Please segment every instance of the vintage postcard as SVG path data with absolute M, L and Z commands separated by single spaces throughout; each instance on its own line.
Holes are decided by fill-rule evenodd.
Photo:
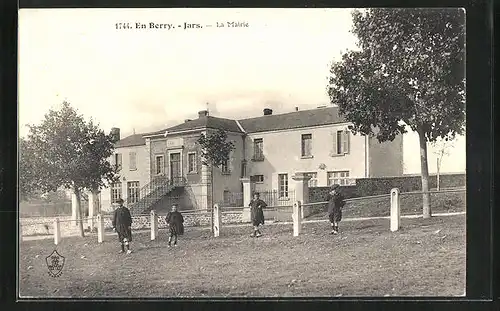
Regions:
M 20 9 L 19 14 L 19 224 L 18 289 L 20 298 L 107 298 L 364 297 L 464 296 L 466 266 L 465 11 L 461 9 L 189 9 Z

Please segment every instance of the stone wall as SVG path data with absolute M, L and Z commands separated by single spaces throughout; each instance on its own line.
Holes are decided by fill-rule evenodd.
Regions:
M 53 235 L 54 231 L 54 225 L 55 217 L 33 217 L 29 218 L 20 218 L 20 231 L 22 236 L 47 235 Z M 202 213 L 187 213 L 183 214 L 184 220 L 185 227 L 209 226 L 211 216 L 209 212 Z M 59 217 L 60 223 L 61 236 L 73 236 L 79 234 L 79 228 L 70 219 L 70 217 Z M 242 215 L 242 211 L 239 210 L 235 211 L 223 211 L 221 216 L 223 224 L 234 224 L 243 223 Z M 133 216 L 132 230 L 150 229 L 151 223 L 151 215 L 140 215 L 138 216 Z M 112 219 L 111 215 L 104 215 L 104 226 L 105 230 L 112 230 Z M 158 218 L 158 228 L 166 228 L 165 215 L 161 214 Z M 88 219 L 84 223 L 84 229 L 88 230 Z M 97 218 L 95 216 L 94 221 L 94 227 L 96 224 Z
M 27 218 L 20 218 L 19 227 L 20 233 L 22 236 L 43 235 L 52 235 L 54 232 L 54 222 L 57 217 L 31 217 Z M 61 234 L 68 236 L 69 235 L 78 235 L 79 231 L 78 227 L 73 220 L 71 222 L 71 216 L 62 216 L 64 217 L 59 217 Z M 84 223 L 84 227 L 86 227 L 86 223 Z

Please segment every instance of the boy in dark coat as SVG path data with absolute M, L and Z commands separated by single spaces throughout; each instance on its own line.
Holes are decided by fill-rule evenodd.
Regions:
M 174 204 L 171 211 L 167 213 L 166 218 L 166 222 L 169 227 L 170 234 L 168 242 L 168 247 L 172 246 L 171 245 L 172 237 L 174 237 L 174 246 L 177 246 L 177 241 L 178 235 L 182 235 L 184 232 L 184 228 L 183 224 L 184 220 L 182 215 L 181 213 L 177 211 L 177 205 Z
M 263 208 L 267 207 L 267 205 L 264 201 L 260 199 L 260 197 L 259 193 L 254 193 L 254 196 L 249 205 L 250 206 L 251 218 L 252 224 L 254 228 L 254 232 L 252 233 L 251 237 L 259 237 L 262 235 L 259 229 L 259 226 L 264 224 L 264 217 Z
M 125 246 L 127 249 L 127 254 L 130 254 L 131 252 L 129 243 L 132 241 L 131 227 L 132 221 L 131 215 L 129 209 L 123 205 L 123 200 L 118 198 L 117 202 L 119 206 L 114 212 L 113 218 L 112 222 L 113 230 L 117 232 L 119 240 L 121 244 L 121 249 L 120 253 L 125 252 Z
M 342 209 L 345 204 L 344 197 L 339 191 L 339 184 L 334 184 L 331 188 L 330 192 L 327 196 L 326 201 L 328 201 L 328 210 L 329 218 L 332 228 L 331 234 L 338 234 L 338 224 L 342 218 Z

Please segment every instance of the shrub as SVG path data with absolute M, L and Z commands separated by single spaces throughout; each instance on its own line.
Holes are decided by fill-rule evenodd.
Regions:
M 402 192 L 421 191 L 421 177 L 417 175 L 411 176 L 390 177 L 370 178 L 361 178 L 356 180 L 356 186 L 341 186 L 340 190 L 346 199 L 350 198 L 370 196 L 376 195 L 389 194 L 392 188 L 398 188 Z M 466 186 L 466 174 L 446 174 L 440 176 L 440 184 L 441 188 L 447 188 L 462 187 Z M 310 202 L 323 202 L 330 188 L 328 187 L 311 187 L 309 190 L 309 198 Z M 437 182 L 436 174 L 429 176 L 429 188 L 436 188 Z

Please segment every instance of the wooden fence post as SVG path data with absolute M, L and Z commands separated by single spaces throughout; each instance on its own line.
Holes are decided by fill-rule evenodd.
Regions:
M 97 229 L 98 243 L 102 243 L 104 240 L 104 220 L 101 214 L 98 214 L 97 217 Z
M 54 244 L 57 245 L 60 243 L 61 237 L 60 226 L 60 222 L 59 218 L 56 218 L 54 222 Z
M 155 240 L 157 238 L 158 234 L 158 215 L 157 215 L 155 210 L 152 210 L 151 213 L 151 221 L 150 219 L 151 225 L 151 240 Z
M 213 212 L 214 210 L 214 220 L 213 224 L 214 226 L 213 230 L 214 234 L 214 237 L 219 237 L 220 233 L 220 227 L 222 222 L 221 219 L 221 215 L 220 208 L 218 204 L 215 204 L 214 207 Z
M 300 234 L 301 230 L 301 223 L 302 217 L 301 209 L 301 205 L 300 201 L 296 201 L 293 205 L 292 220 L 293 218 L 293 236 L 297 236 Z
M 390 230 L 393 232 L 398 231 L 400 227 L 400 198 L 399 193 L 400 193 L 398 188 L 393 188 L 391 191 L 391 200 L 390 221 Z

